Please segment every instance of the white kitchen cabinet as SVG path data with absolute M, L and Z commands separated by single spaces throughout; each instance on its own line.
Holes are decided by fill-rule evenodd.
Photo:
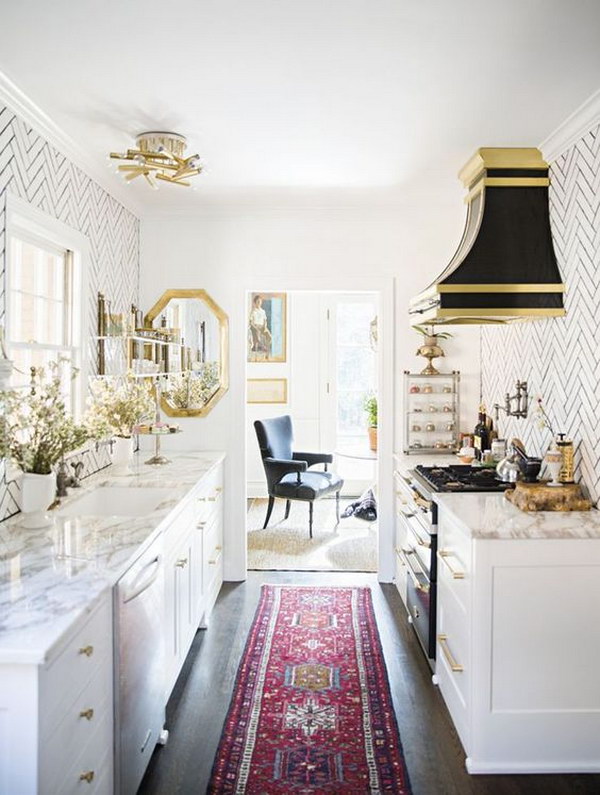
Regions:
M 166 699 L 170 696 L 198 628 L 207 626 L 207 621 L 222 584 L 222 535 L 223 531 L 222 498 L 223 481 L 222 466 L 218 467 L 204 478 L 186 499 L 181 510 L 165 532 L 165 634 L 166 656 Z
M 71 631 L 41 665 L 6 664 L 1 667 L 0 684 L 0 702 L 3 706 L 0 723 L 0 793 L 24 795 L 36 793 L 49 795 L 83 791 L 106 795 L 113 792 L 113 673 L 112 602 L 110 592 L 106 592 L 90 612 L 74 625 Z
M 6 627 L 0 635 L 0 795 L 50 795 L 87 792 L 96 795 L 112 795 L 115 785 L 115 687 L 115 623 L 113 591 L 140 552 L 159 539 L 164 552 L 166 597 L 152 619 L 167 638 L 167 662 L 164 673 L 170 684 L 164 697 L 166 703 L 198 627 L 205 625 L 222 584 L 222 455 L 209 453 L 184 455 L 163 469 L 140 467 L 139 479 L 117 473 L 109 477 L 115 485 L 163 487 L 167 482 L 174 496 L 143 521 L 129 522 L 105 517 L 57 518 L 51 531 L 32 536 L 31 531 L 12 526 L 0 539 L 12 554 L 3 561 L 4 588 L 2 608 L 15 628 Z M 74 549 L 85 549 L 87 558 L 66 555 L 64 539 L 68 539 Z M 107 483 L 105 472 L 95 480 Z
M 466 752 L 466 766 L 470 773 L 521 773 L 600 772 L 600 681 L 597 675 L 600 639 L 596 621 L 600 611 L 600 538 L 586 537 L 583 531 L 579 537 L 473 537 L 468 525 L 444 510 L 443 500 L 439 510 L 437 653 L 435 677 Z M 541 535 L 543 518 L 512 514 L 513 508 L 497 503 L 495 519 L 510 529 L 515 521 L 527 522 Z

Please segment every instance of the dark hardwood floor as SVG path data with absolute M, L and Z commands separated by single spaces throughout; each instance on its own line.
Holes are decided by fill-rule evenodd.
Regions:
M 404 612 L 398 593 L 393 585 L 380 585 L 374 575 L 338 573 L 249 572 L 246 583 L 225 583 L 215 607 L 208 630 L 198 632 L 186 664 L 167 708 L 167 727 L 171 730 L 168 745 L 155 751 L 139 792 L 143 795 L 189 795 L 205 792 L 229 702 L 238 665 L 257 604 L 261 583 L 341 585 L 370 585 L 405 756 L 414 795 L 572 795 L 600 793 L 600 775 L 547 775 L 469 776 L 464 769 L 464 753 L 439 692 L 431 683 L 431 673 Z

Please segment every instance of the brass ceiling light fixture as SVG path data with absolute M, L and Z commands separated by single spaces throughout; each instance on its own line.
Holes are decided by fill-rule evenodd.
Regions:
M 143 177 L 154 190 L 158 188 L 157 180 L 186 187 L 190 186 L 189 178 L 201 173 L 202 169 L 198 153 L 188 157 L 184 156 L 187 142 L 185 137 L 179 134 L 170 132 L 144 132 L 136 136 L 137 149 L 127 149 L 125 154 L 110 152 L 110 158 L 127 162 L 118 166 L 118 170 L 124 178 L 126 182 L 130 183 L 138 177 Z

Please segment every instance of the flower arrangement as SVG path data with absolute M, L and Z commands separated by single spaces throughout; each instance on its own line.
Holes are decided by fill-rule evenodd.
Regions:
M 90 436 L 97 439 L 107 438 L 111 436 L 130 438 L 134 426 L 152 417 L 155 409 L 151 386 L 145 379 L 138 379 L 130 372 L 123 378 L 112 379 L 102 378 L 91 381 L 91 391 L 84 422 Z
M 168 384 L 164 390 L 164 395 L 175 407 L 183 409 L 201 407 L 206 404 L 219 385 L 219 376 L 220 370 L 218 361 L 194 365 L 193 371 L 169 375 Z
M 555 436 L 555 432 L 550 419 L 548 415 L 543 406 L 543 400 L 541 396 L 538 396 L 537 401 L 537 407 L 536 411 L 538 422 L 538 426 L 541 430 L 545 428 L 549 429 L 553 437 Z
M 89 436 L 84 426 L 76 424 L 72 416 L 67 413 L 61 388 L 60 368 L 65 359 L 48 364 L 50 374 L 48 378 L 45 368 L 37 368 L 32 377 L 31 389 L 25 394 L 23 388 L 0 391 L 0 457 L 11 459 L 23 472 L 44 475 L 51 474 L 53 466 L 67 454 L 81 446 Z M 75 379 L 78 370 L 71 368 L 71 378 Z

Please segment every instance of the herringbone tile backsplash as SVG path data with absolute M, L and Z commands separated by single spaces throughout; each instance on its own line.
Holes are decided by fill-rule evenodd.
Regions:
M 513 393 L 516 379 L 527 380 L 533 399 L 529 417 L 525 420 L 500 420 L 501 436 L 521 438 L 530 454 L 543 455 L 551 440 L 550 431 L 540 429 L 535 417 L 535 398 L 541 396 L 556 432 L 563 432 L 574 441 L 576 449 L 576 477 L 586 485 L 594 502 L 600 498 L 600 127 L 596 127 L 581 139 L 551 165 L 550 210 L 555 249 L 566 291 L 565 304 L 567 313 L 564 318 L 516 324 L 505 327 L 482 329 L 482 394 L 488 408 L 495 402 L 503 403 L 503 395 L 509 390 Z
M 5 303 L 5 210 L 7 193 L 14 194 L 88 237 L 91 251 L 91 271 L 88 275 L 88 301 L 89 333 L 94 335 L 96 323 L 96 293 L 100 289 L 110 298 L 116 311 L 127 310 L 132 302 L 136 302 L 139 290 L 139 220 L 6 107 L 0 106 L 0 324 L 4 323 Z M 0 520 L 17 512 L 18 483 L 7 482 L 3 468 L 0 474 Z M 85 458 L 85 475 L 109 463 L 105 449 L 98 454 L 91 452 Z

